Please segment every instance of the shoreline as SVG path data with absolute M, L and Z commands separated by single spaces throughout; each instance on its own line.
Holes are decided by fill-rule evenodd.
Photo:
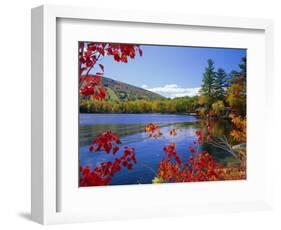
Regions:
M 104 112 L 98 113 L 99 112 L 93 113 L 83 112 L 79 112 L 79 114 L 113 114 L 117 115 L 119 114 L 138 115 L 144 114 L 149 115 L 181 115 L 196 116 L 198 117 L 199 116 L 198 114 L 194 112 L 184 113 L 102 113 Z

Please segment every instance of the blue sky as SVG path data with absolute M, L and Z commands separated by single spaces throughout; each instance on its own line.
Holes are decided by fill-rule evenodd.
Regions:
M 137 55 L 133 60 L 129 59 L 128 63 L 115 62 L 112 57 L 106 56 L 101 62 L 105 68 L 105 76 L 117 80 L 153 91 L 167 97 L 173 97 L 189 95 L 190 96 L 197 94 L 201 84 L 204 70 L 207 64 L 207 60 L 211 58 L 214 60 L 216 68 L 222 68 L 227 72 L 234 70 L 239 70 L 238 64 L 239 65 L 242 57 L 246 56 L 246 49 L 209 48 L 189 47 L 142 45 L 140 46 L 143 51 L 143 56 L 141 57 Z

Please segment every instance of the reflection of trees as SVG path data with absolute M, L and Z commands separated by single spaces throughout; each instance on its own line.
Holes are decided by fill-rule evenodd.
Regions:
M 80 127 L 80 144 L 81 146 L 88 145 L 93 141 L 91 140 L 97 136 L 97 134 L 98 134 L 103 132 L 107 130 L 110 130 L 117 134 L 122 138 L 133 135 L 135 134 L 144 132 L 144 124 L 139 123 L 141 124 L 99 124 L 88 126 L 84 126 Z M 183 129 L 194 128 L 194 129 L 199 127 L 199 124 L 196 122 L 182 122 L 180 123 L 172 123 L 160 124 L 158 125 L 162 128 L 172 126 L 180 130 Z M 144 140 L 147 137 L 143 137 Z

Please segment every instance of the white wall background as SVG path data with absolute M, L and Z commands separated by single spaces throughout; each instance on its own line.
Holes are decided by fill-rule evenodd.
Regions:
M 281 87 L 281 71 L 278 64 L 281 60 L 281 27 L 280 0 L 262 0 L 258 1 L 234 0 L 230 1 L 222 0 L 213 0 L 209 1 L 199 0 L 194 1 L 184 0 L 174 0 L 170 1 L 160 0 L 86 0 L 51 0 L 47 1 L 27 0 L 7 0 L 1 1 L 0 12 L 0 27 L 1 31 L 0 40 L 1 76 L 0 91 L 1 108 L 0 117 L 0 179 L 0 229 L 38 229 L 42 226 L 29 221 L 30 205 L 30 9 L 41 4 L 65 4 L 106 8 L 143 10 L 147 11 L 172 12 L 176 13 L 217 15 L 270 18 L 275 20 L 275 72 L 276 80 L 275 85 L 276 97 L 280 98 Z M 142 229 L 146 228 L 157 229 L 225 229 L 229 230 L 236 229 L 281 229 L 281 191 L 280 168 L 277 163 L 281 161 L 281 150 L 276 147 L 276 163 L 275 169 L 277 182 L 275 188 L 275 197 L 276 209 L 272 212 L 239 213 L 228 215 L 213 215 L 191 216 L 180 218 L 137 220 L 54 226 L 45 227 L 51 229 L 78 229 L 82 228 L 93 229 Z M 276 122 L 276 130 L 272 135 L 273 145 L 278 146 L 281 124 Z M 277 122 L 281 115 L 280 105 L 273 112 Z

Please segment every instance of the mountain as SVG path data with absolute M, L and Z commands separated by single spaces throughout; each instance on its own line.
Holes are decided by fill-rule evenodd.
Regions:
M 143 100 L 158 100 L 165 99 L 165 97 L 153 92 L 122 82 L 111 79 L 110 78 L 102 77 L 102 82 L 107 91 L 107 100 L 118 101 L 122 101 Z

